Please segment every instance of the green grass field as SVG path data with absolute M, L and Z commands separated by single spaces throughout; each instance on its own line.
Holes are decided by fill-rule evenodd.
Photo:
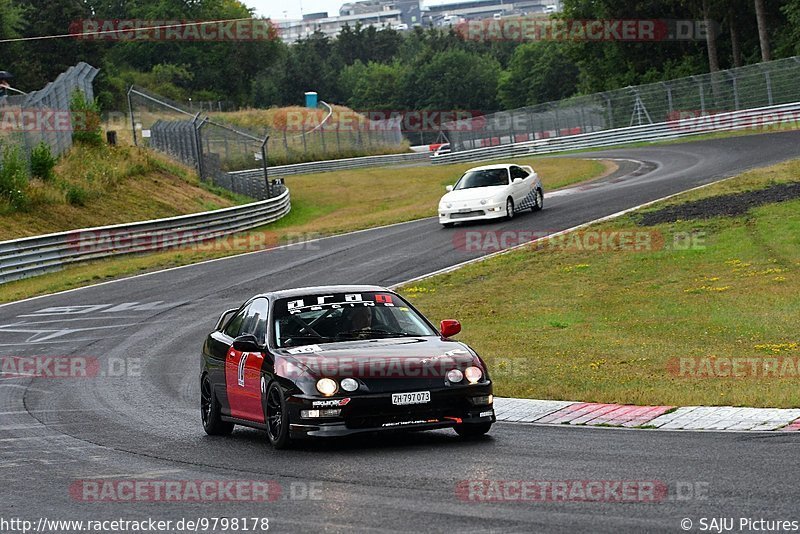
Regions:
M 518 250 L 405 287 L 402 292 L 432 319 L 458 318 L 465 327 L 459 338 L 471 344 L 489 362 L 499 396 L 656 405 L 731 405 L 777 407 L 800 407 L 800 370 L 790 366 L 777 377 L 693 377 L 679 372 L 680 358 L 714 362 L 722 358 L 783 358 L 784 363 L 800 357 L 800 278 L 800 199 L 757 207 L 744 216 L 681 221 L 648 227 L 638 226 L 635 213 L 591 228 L 594 232 L 633 230 L 653 237 L 651 250 L 579 251 L 581 235 Z M 729 193 L 759 189 L 773 183 L 800 181 L 800 160 L 753 172 L 670 200 L 658 207 Z M 680 238 L 674 246 L 674 236 L 694 236 L 694 241 Z

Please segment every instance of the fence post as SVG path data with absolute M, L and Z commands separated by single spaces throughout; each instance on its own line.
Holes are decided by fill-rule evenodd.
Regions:
M 202 180 L 202 168 L 201 164 L 202 158 L 202 147 L 200 143 L 200 135 L 197 129 L 197 122 L 200 117 L 199 111 L 194 117 L 191 122 L 192 128 L 194 133 L 192 142 L 193 140 L 194 147 L 196 164 L 198 172 Z
M 661 82 L 662 86 L 664 87 L 666 92 L 668 105 L 668 109 L 667 118 L 668 118 L 672 115 L 674 111 L 673 102 L 673 98 L 672 89 L 671 85 L 665 82 Z
M 774 105 L 773 93 L 771 79 L 770 71 L 764 68 L 764 72 L 767 90 L 768 101 L 768 105 L 770 106 Z
M 732 81 L 733 92 L 734 96 L 734 110 L 739 112 L 740 107 L 740 103 L 738 87 L 738 79 L 736 75 L 736 71 L 732 70 L 728 71 L 728 73 Z
M 127 93 L 127 98 L 129 109 L 131 124 L 134 146 L 138 146 L 138 143 L 136 131 L 136 127 L 133 109 L 132 105 L 132 101 L 131 94 L 133 90 L 133 86 L 130 87 Z
M 698 76 L 691 76 L 690 78 L 698 84 L 699 90 L 700 101 L 701 109 L 701 115 L 705 115 L 706 111 L 704 88 L 702 81 Z
M 269 178 L 268 174 L 267 149 L 267 144 L 269 140 L 269 134 L 264 139 L 264 140 L 261 146 L 261 150 L 262 160 L 264 175 L 266 190 L 266 198 L 268 199 L 272 198 Z
M 614 127 L 613 113 L 611 97 L 605 92 L 600 95 L 606 100 L 608 117 L 609 120 L 608 129 L 613 129 Z
M 208 119 L 206 116 L 195 129 L 195 133 L 198 150 L 198 172 L 201 180 L 205 180 L 204 171 L 204 153 L 202 141 L 202 129 Z M 199 118 L 200 114 L 198 111 L 196 118 Z

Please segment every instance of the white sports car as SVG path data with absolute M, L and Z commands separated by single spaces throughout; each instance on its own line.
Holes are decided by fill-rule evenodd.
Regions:
M 501 164 L 474 168 L 467 171 L 454 186 L 447 186 L 447 192 L 440 201 L 438 209 L 440 223 L 447 228 L 458 222 L 463 222 L 475 220 L 503 218 L 513 218 L 515 212 L 530 208 L 534 212 L 543 209 L 544 192 L 541 181 L 532 167 L 512 164 Z

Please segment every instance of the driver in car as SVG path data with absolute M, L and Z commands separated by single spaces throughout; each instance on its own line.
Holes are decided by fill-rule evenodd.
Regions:
M 364 330 L 369 330 L 372 326 L 373 316 L 371 308 L 367 307 L 358 307 L 350 310 L 347 319 L 347 326 L 344 330 L 351 332 L 356 332 Z

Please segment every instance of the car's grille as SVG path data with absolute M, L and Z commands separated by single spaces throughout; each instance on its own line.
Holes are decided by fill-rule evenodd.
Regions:
M 486 211 L 481 210 L 471 210 L 473 211 L 452 213 L 450 217 L 452 219 L 469 218 L 469 217 L 484 216 Z
M 405 406 L 394 406 L 365 413 L 346 415 L 346 424 L 348 428 L 356 429 L 363 428 L 380 428 L 385 423 L 393 423 L 416 420 L 440 419 L 443 417 L 457 415 L 463 412 L 466 408 L 464 399 L 441 399 L 431 404 L 425 404 Z

